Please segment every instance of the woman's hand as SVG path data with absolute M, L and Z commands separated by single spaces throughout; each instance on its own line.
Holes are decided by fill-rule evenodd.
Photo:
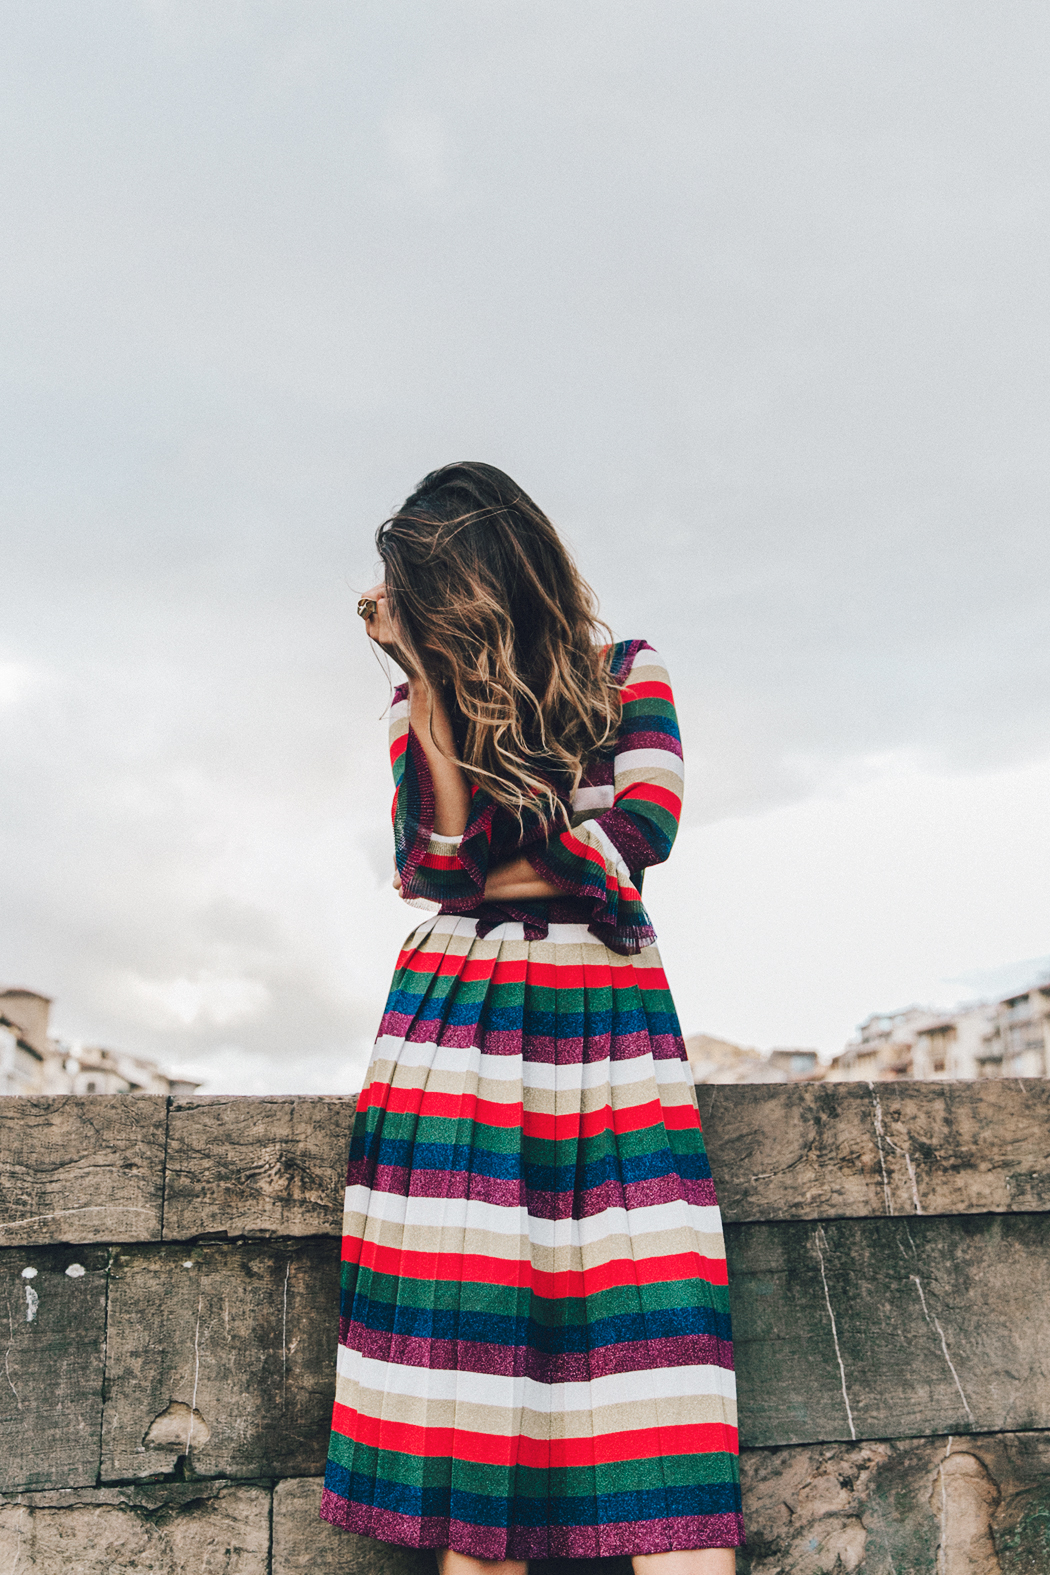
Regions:
M 499 866 L 488 874 L 485 887 L 485 900 L 499 902 L 519 900 L 532 900 L 565 895 L 561 889 L 538 874 L 528 861 L 522 857 Z
M 376 603 L 376 612 L 363 620 L 370 639 L 383 651 L 395 661 L 409 677 L 415 676 L 414 668 L 410 664 L 400 645 L 400 634 L 396 622 L 391 614 L 384 583 L 380 583 L 365 593 L 363 599 L 370 599 Z

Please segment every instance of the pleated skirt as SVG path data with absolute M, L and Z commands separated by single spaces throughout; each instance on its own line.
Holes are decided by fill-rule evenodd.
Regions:
M 336 1399 L 322 1510 L 325 1520 L 369 1537 L 413 1547 L 447 1547 L 484 1559 L 630 1555 L 742 1543 L 732 1345 L 721 1223 L 678 1023 L 655 946 L 629 958 L 612 953 L 579 924 L 552 924 L 545 940 L 525 941 L 521 924 L 505 923 L 480 940 L 471 919 L 441 915 L 422 924 L 405 943 L 355 1118 L 347 1178 Z

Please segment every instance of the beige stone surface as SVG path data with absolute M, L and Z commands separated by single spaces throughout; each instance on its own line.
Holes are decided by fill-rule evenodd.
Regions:
M 320 1519 L 319 1510 L 323 1483 L 321 1478 L 287 1479 L 276 1485 L 273 1506 L 273 1556 L 272 1575 L 436 1575 L 436 1564 L 433 1553 L 395 1547 L 343 1531 Z
M 8 1248 L 0 1252 L 0 1491 L 95 1484 L 98 1470 L 105 1332 L 107 1250 L 94 1246 Z
M 733 1221 L 1050 1211 L 1050 1079 L 974 1082 L 719 1086 L 697 1086 L 697 1099 L 724 1218 Z
M 357 1101 L 354 1097 L 274 1097 L 264 1098 L 197 1097 L 173 1100 L 170 1108 L 165 1187 L 164 1238 L 178 1241 L 205 1234 L 240 1235 L 339 1235 L 350 1130 Z
M 123 1247 L 115 1256 L 111 1272 L 107 1344 L 107 1397 L 102 1429 L 102 1481 L 140 1479 L 173 1470 L 181 1455 L 197 1476 L 230 1478 L 299 1476 L 323 1472 L 334 1389 L 339 1290 L 338 1243 L 327 1239 Z
M 266 1485 L 218 1484 L 174 1484 L 146 1490 L 119 1488 L 80 1492 L 24 1495 L 16 1501 L 0 1503 L 0 1572 L 4 1575 L 156 1575 L 269 1575 L 270 1493 Z
M 749 1447 L 834 1440 L 879 1439 L 1050 1427 L 1050 1348 L 1046 1336 L 1046 1309 L 1050 1304 L 1050 1214 L 995 1215 L 730 1225 L 726 1233 L 742 1443 Z
M 355 1102 L 352 1098 L 186 1098 L 121 1096 L 4 1099 L 0 1104 L 0 1246 L 26 1243 L 151 1241 L 164 1238 L 339 1235 L 345 1163 Z M 1050 1080 L 1007 1080 L 989 1082 L 704 1086 L 696 1091 L 725 1218 L 729 1221 L 1050 1211 Z
M 0 1248 L 26 1244 L 150 1241 L 160 1239 L 167 1100 L 161 1096 L 0 1097 Z
M 1050 1432 L 964 1436 L 745 1451 L 740 1462 L 749 1547 L 738 1559 L 739 1575 L 874 1575 L 1046 1575 L 1050 1568 Z

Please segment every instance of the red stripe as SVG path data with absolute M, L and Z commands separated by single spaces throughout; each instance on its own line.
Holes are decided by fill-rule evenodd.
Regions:
M 395 764 L 406 751 L 408 743 L 408 730 L 406 730 L 391 741 L 390 752 L 392 764 Z
M 599 988 L 651 990 L 668 990 L 663 968 L 641 966 L 627 962 L 616 964 L 539 963 L 534 961 L 471 957 L 447 951 L 427 950 L 425 942 L 419 949 L 401 951 L 397 964 L 399 970 L 416 973 L 428 978 L 436 975 L 459 978 L 463 982 L 492 982 L 496 984 L 530 984 L 540 988 L 562 989 Z
M 723 1423 L 689 1424 L 624 1431 L 595 1436 L 539 1440 L 520 1435 L 504 1436 L 453 1428 L 427 1427 L 370 1416 L 336 1402 L 332 1422 L 333 1431 L 362 1445 L 421 1458 L 446 1458 L 488 1465 L 521 1466 L 542 1470 L 721 1452 L 736 1454 L 738 1450 L 737 1430 Z
M 542 1140 L 558 1141 L 593 1137 L 607 1129 L 619 1135 L 664 1125 L 665 1130 L 699 1130 L 698 1112 L 691 1102 L 675 1106 L 665 1106 L 657 1099 L 625 1107 L 602 1107 L 585 1113 L 573 1112 L 558 1115 L 537 1111 L 525 1111 L 520 1101 L 492 1101 L 469 1094 L 455 1094 L 391 1085 L 377 1078 L 362 1092 L 357 1106 L 360 1111 L 377 1108 L 392 1114 L 413 1114 L 425 1118 L 472 1121 L 493 1128 L 522 1128 L 525 1136 Z
M 621 688 L 621 700 L 624 705 L 643 699 L 652 698 L 658 698 L 674 704 L 672 690 L 667 683 L 657 680 L 630 683 Z
M 667 810 L 677 818 L 681 816 L 682 796 L 646 780 L 632 785 L 616 796 L 615 807 L 622 808 L 628 801 L 653 803 Z
M 343 1238 L 343 1260 L 384 1275 L 419 1280 L 496 1285 L 527 1289 L 541 1298 L 586 1297 L 620 1286 L 673 1283 L 696 1278 L 710 1284 L 727 1284 L 725 1259 L 711 1259 L 697 1253 L 681 1253 L 636 1260 L 619 1259 L 587 1269 L 550 1272 L 536 1270 L 529 1260 L 512 1260 L 477 1254 L 435 1253 L 391 1248 L 350 1236 Z
M 460 866 L 460 860 L 459 855 L 440 855 L 428 850 L 419 861 L 419 866 L 441 871 L 446 871 L 454 869 Z
M 605 868 L 605 858 L 601 851 L 594 845 L 582 842 L 571 832 L 563 832 L 560 836 L 560 840 L 564 848 L 573 856 L 600 867 L 604 872 Z

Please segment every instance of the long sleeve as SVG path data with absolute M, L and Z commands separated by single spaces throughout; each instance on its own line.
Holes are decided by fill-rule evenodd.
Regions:
M 618 952 L 636 952 L 656 938 L 640 897 L 640 871 L 667 858 L 676 835 L 681 809 L 684 776 L 681 741 L 667 669 L 659 656 L 645 641 L 634 641 L 617 654 L 623 679 L 623 711 L 612 767 L 612 807 L 589 818 L 574 818 L 573 827 L 552 838 L 543 850 L 526 852 L 532 867 L 566 892 L 591 902 L 591 930 Z M 577 797 L 586 802 L 587 792 Z
M 396 689 L 390 715 L 390 748 L 395 790 L 392 813 L 396 864 L 402 881 L 402 897 L 437 902 L 450 911 L 470 910 L 482 899 L 488 868 L 495 806 L 486 793 L 474 787 L 467 827 L 459 838 L 434 834 L 434 791 L 427 759 L 410 724 L 407 684 Z

